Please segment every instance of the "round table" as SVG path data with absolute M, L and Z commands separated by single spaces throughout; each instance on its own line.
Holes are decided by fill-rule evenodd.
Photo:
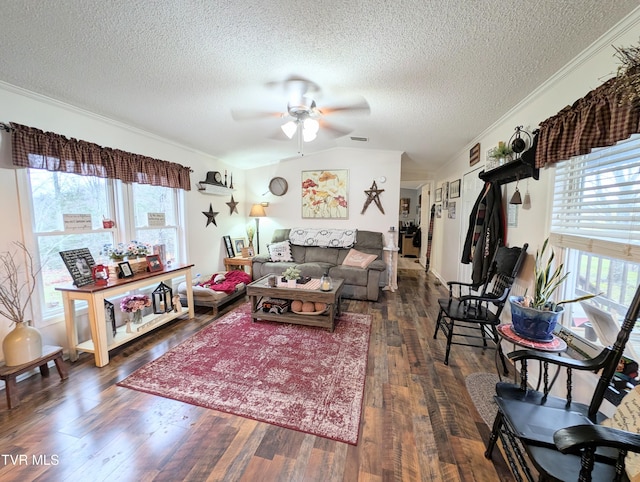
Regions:
M 567 346 L 566 342 L 554 334 L 551 340 L 547 342 L 535 341 L 522 337 L 515 332 L 511 324 L 501 324 L 497 326 L 497 330 L 500 337 L 518 346 L 543 352 L 556 353 L 561 353 L 567 351 Z M 549 388 L 551 388 L 557 377 L 558 372 L 556 372 Z M 540 385 L 540 380 L 539 378 L 536 390 L 538 390 Z M 498 360 L 496 355 L 496 366 L 498 369 Z

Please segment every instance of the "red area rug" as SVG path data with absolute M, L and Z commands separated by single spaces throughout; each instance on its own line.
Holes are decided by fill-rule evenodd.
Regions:
M 357 444 L 365 379 L 371 320 L 370 315 L 343 313 L 336 321 L 336 328 L 333 334 L 322 328 L 267 322 L 251 322 L 248 303 L 226 315 L 162 356 L 139 369 L 117 385 L 156 395 L 257 420 L 350 444 Z

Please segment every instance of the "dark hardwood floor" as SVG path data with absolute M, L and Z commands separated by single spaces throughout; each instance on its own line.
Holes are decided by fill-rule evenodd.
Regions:
M 444 337 L 432 340 L 437 312 L 436 298 L 444 293 L 423 270 L 400 270 L 398 292 L 383 292 L 378 303 L 345 300 L 343 310 L 372 314 L 373 321 L 359 445 L 353 446 L 115 386 L 118 381 L 214 321 L 208 310 L 198 309 L 194 320 L 178 321 L 113 352 L 109 366 L 95 368 L 92 355 L 84 354 L 70 366 L 70 378 L 62 383 L 53 368 L 49 379 L 35 375 L 18 383 L 22 406 L 10 411 L 0 401 L 0 481 L 182 481 L 513 481 L 507 466 L 496 451 L 493 462 L 482 457 L 489 429 L 478 415 L 465 388 L 465 376 L 475 372 L 495 372 L 494 352 L 454 345 L 450 366 L 443 365 Z

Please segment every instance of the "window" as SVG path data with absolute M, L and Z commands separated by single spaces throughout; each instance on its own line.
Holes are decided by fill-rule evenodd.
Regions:
M 60 251 L 87 247 L 97 263 L 107 263 L 108 259 L 101 255 L 102 247 L 109 243 L 127 242 L 133 239 L 155 245 L 164 245 L 167 260 L 178 262 L 184 259 L 184 234 L 180 227 L 182 217 L 182 190 L 141 184 L 125 184 L 116 180 L 36 169 L 26 169 L 26 189 L 30 203 L 30 212 L 23 218 L 30 221 L 33 235 L 32 245 L 36 251 L 35 256 L 43 266 L 38 291 L 42 313 L 37 314 L 44 320 L 62 314 L 61 297 L 55 286 L 71 284 L 72 279 L 59 254 Z M 92 228 L 76 231 L 66 228 L 63 221 L 63 214 L 90 214 Z M 115 229 L 105 229 L 101 223 L 104 217 L 115 221 Z
M 640 280 L 640 135 L 635 135 L 610 147 L 595 150 L 587 155 L 574 157 L 557 165 L 552 213 L 551 240 L 554 245 L 564 249 L 563 255 L 566 269 L 571 274 L 565 286 L 564 298 L 572 297 L 587 293 L 603 293 L 592 301 L 617 318 L 624 317 Z M 592 339 L 594 333 L 585 331 L 587 318 L 578 304 L 567 305 L 570 316 L 564 320 L 574 318 L 569 327 L 580 334 Z M 640 347 L 640 337 L 637 342 L 634 335 L 632 342 Z

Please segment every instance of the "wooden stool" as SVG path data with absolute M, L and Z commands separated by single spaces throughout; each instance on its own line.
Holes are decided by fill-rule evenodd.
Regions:
M 64 380 L 68 378 L 68 374 L 67 367 L 62 358 L 62 347 L 45 345 L 43 348 L 43 355 L 39 358 L 30 362 L 17 366 L 0 366 L 0 379 L 4 380 L 6 385 L 6 395 L 8 408 L 12 409 L 20 406 L 20 400 L 17 391 L 16 377 L 39 366 L 42 377 L 48 377 L 50 373 L 48 363 L 49 361 L 53 360 L 61 379 Z

